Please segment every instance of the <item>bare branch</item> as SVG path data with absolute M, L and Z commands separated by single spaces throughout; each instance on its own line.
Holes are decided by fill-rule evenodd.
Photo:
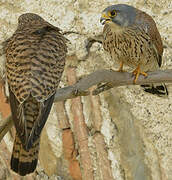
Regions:
M 95 85 L 98 85 L 97 89 L 93 90 L 92 95 L 96 95 L 104 91 L 116 86 L 133 85 L 137 85 L 155 83 L 163 83 L 167 82 L 168 83 L 172 82 L 172 70 L 171 70 L 148 72 L 148 76 L 146 78 L 143 76 L 139 76 L 138 80 L 137 80 L 136 84 L 133 84 L 134 76 L 133 78 L 132 73 L 124 72 L 118 72 L 110 70 L 99 70 L 97 71 L 92 73 L 84 77 L 75 84 L 71 86 L 65 87 L 57 90 L 55 98 L 55 102 L 69 99 L 74 98 L 78 96 L 86 96 L 90 94 L 91 93 L 87 90 L 91 87 Z M 0 141 L 12 126 L 13 123 L 10 116 L 6 119 L 0 122 Z M 105 84 L 100 86 L 101 83 L 105 83 Z
M 12 128 L 13 124 L 12 118 L 10 115 L 9 117 L 2 121 L 0 121 L 0 143 L 1 141 L 7 132 Z
M 105 90 L 107 90 L 115 86 L 134 85 L 139 85 L 144 84 L 168 82 L 168 83 L 172 82 L 172 70 L 159 71 L 149 72 L 147 77 L 140 75 L 136 83 L 137 84 L 133 84 L 134 77 L 133 77 L 132 73 L 124 72 L 120 72 L 109 70 L 99 70 L 97 71 L 92 73 L 84 77 L 75 84 L 64 88 L 58 89 L 56 94 L 55 101 L 60 101 L 72 98 L 79 96 L 85 96 L 89 94 L 89 93 L 88 89 L 93 86 L 102 83 L 107 83 L 104 88 L 103 86 L 99 86 L 96 90 L 93 91 L 93 95 L 96 95 Z

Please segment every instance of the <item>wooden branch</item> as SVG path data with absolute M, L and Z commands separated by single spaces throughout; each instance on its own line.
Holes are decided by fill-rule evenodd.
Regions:
M 0 143 L 1 141 L 7 132 L 12 128 L 13 124 L 12 117 L 10 116 L 4 120 L 0 121 Z
M 96 95 L 102 92 L 115 86 L 133 85 L 137 85 L 155 83 L 163 83 L 167 82 L 168 83 L 172 83 L 172 70 L 156 71 L 152 72 L 148 72 L 148 76 L 145 78 L 144 76 L 140 75 L 136 83 L 137 84 L 133 84 L 134 76 L 133 78 L 132 73 L 124 72 L 118 72 L 110 70 L 99 70 L 97 71 L 92 73 L 84 77 L 75 84 L 71 86 L 65 87 L 57 90 L 55 98 L 55 102 L 69 99 L 74 98 L 78 96 L 86 96 L 90 94 L 91 93 L 87 90 L 91 87 L 98 84 L 103 83 L 107 83 L 104 85 L 98 86 L 97 89 L 93 90 L 92 95 Z M 11 117 L 9 117 L 0 123 L 0 141 L 12 126 L 12 122 Z
M 108 87 L 111 88 L 115 86 L 134 85 L 139 85 L 144 84 L 168 82 L 168 83 L 172 82 L 172 70 L 159 71 L 149 72 L 147 77 L 140 75 L 136 83 L 137 84 L 133 84 L 134 77 L 133 77 L 132 73 L 124 72 L 120 72 L 109 70 L 99 70 L 97 71 L 92 73 L 84 77 L 75 84 L 71 86 L 65 87 L 57 90 L 56 96 L 55 98 L 55 102 L 64 100 L 74 98 L 78 96 L 86 96 L 90 94 L 91 93 L 87 90 L 91 87 L 98 84 L 102 83 L 106 83 L 110 86 Z M 102 86 L 99 86 L 96 90 L 92 91 L 93 95 L 96 95 L 100 93 L 99 90 Z M 105 90 L 107 90 L 106 87 Z

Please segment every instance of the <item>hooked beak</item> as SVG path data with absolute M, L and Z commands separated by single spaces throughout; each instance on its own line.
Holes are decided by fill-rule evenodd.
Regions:
M 111 21 L 110 17 L 107 15 L 105 14 L 107 13 L 103 13 L 100 20 L 100 23 L 103 25 L 107 22 Z

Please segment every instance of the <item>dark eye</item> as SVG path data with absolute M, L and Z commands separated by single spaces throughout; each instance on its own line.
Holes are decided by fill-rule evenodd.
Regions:
M 115 10 L 111 11 L 111 17 L 117 16 L 115 15 L 117 14 Z

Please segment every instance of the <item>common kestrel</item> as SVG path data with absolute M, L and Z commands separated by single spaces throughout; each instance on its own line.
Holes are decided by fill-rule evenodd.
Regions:
M 100 21 L 104 25 L 103 34 L 103 46 L 106 51 L 110 54 L 112 59 L 119 62 L 120 66 L 119 71 L 123 71 L 123 63 L 134 69 L 133 73 L 135 76 L 134 82 L 135 84 L 140 74 L 147 76 L 147 71 L 152 71 L 156 70 L 160 68 L 162 63 L 163 47 L 161 37 L 154 21 L 151 16 L 140 10 L 128 5 L 124 4 L 119 4 L 110 6 L 103 10 Z M 146 85 L 142 85 L 145 91 L 161 96 L 164 95 L 168 95 L 168 91 L 164 83 L 160 85 L 151 85 L 153 86 Z
M 59 28 L 52 25 L 38 15 L 31 13 L 27 13 L 20 16 L 18 20 L 18 26 L 15 32 L 6 42 L 4 49 L 6 56 L 6 75 L 9 88 L 9 96 L 12 116 L 16 130 L 16 134 L 11 161 L 11 169 L 17 173 L 23 176 L 34 171 L 37 165 L 41 132 L 47 119 L 53 103 L 54 97 L 64 69 L 67 50 L 66 44 L 67 40 L 61 33 Z

